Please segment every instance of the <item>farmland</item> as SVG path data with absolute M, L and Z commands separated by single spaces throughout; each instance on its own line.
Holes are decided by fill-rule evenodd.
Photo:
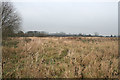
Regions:
M 109 37 L 25 37 L 16 37 L 14 38 L 8 38 L 7 40 L 3 40 L 2 59 L 3 69 L 3 73 L 2 71 L 3 78 L 117 78 L 118 76 L 118 42 L 117 38 Z

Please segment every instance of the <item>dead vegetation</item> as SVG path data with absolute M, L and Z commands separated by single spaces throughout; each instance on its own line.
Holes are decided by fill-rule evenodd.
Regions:
M 44 77 L 53 78 L 101 78 L 117 78 L 118 76 L 118 43 L 117 38 L 91 37 L 43 37 L 42 38 L 36 37 L 29 37 L 25 38 L 21 37 L 19 38 L 15 38 L 5 41 L 3 41 L 3 78 L 29 78 L 46 78 Z

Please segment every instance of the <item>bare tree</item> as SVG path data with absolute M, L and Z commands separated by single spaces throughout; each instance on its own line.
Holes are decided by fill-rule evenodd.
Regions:
M 2 21 L 2 36 L 4 37 L 13 36 L 14 34 L 15 33 L 19 31 L 20 27 L 21 19 L 18 14 L 13 5 L 11 2 L 2 2 L 2 19 L 1 17 Z

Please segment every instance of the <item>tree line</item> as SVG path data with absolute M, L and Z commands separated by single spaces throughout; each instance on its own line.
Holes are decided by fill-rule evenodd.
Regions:
M 118 37 L 116 35 L 112 35 L 108 36 L 99 35 L 98 33 L 94 33 L 93 35 L 91 34 L 87 34 L 89 35 L 80 33 L 78 34 L 70 34 L 72 33 L 67 34 L 63 32 L 54 33 L 50 33 L 43 31 L 28 31 L 24 33 L 23 31 L 19 31 L 19 32 L 11 36 L 14 37 Z

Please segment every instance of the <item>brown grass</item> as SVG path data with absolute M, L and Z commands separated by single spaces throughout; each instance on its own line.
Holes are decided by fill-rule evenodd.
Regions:
M 43 38 L 35 37 L 31 37 L 25 38 L 21 37 L 19 38 L 14 38 L 10 40 L 6 41 L 2 41 L 4 42 L 3 51 L 3 78 L 29 78 L 46 78 L 44 77 L 53 78 L 101 78 L 117 78 L 118 76 L 118 43 L 117 38 L 91 37 L 41 37 Z

